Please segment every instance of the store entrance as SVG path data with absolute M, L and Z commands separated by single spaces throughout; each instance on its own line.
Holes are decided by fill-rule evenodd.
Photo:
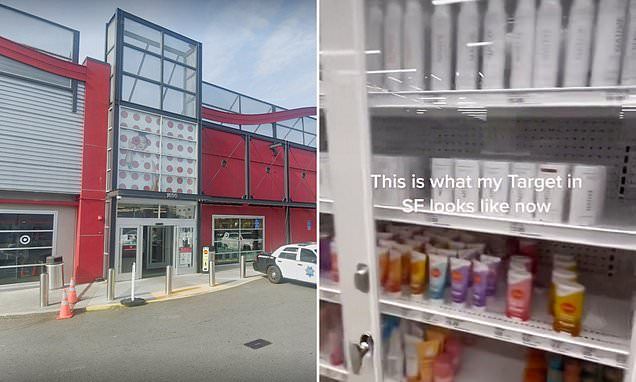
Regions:
M 172 260 L 174 253 L 174 236 L 175 226 L 153 225 L 152 226 L 142 226 L 143 237 L 142 264 L 142 277 L 148 277 L 157 276 L 165 274 L 165 267 L 172 264 Z

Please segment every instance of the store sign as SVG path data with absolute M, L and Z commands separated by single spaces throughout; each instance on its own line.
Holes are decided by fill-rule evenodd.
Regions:
M 25 234 L 25 235 L 20 236 L 19 239 L 20 244 L 25 245 L 26 245 L 30 244 L 31 240 L 31 238 L 30 236 Z
M 209 271 L 209 267 L 208 269 L 209 263 L 209 253 L 210 255 L 209 247 L 203 247 L 202 254 L 202 271 L 205 272 Z

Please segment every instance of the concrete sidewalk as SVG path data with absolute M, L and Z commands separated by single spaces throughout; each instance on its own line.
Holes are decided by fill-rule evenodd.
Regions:
M 155 302 L 191 296 L 223 290 L 249 282 L 260 279 L 263 274 L 253 271 L 251 264 L 246 265 L 246 278 L 239 279 L 239 268 L 237 264 L 217 265 L 216 278 L 216 287 L 208 286 L 209 274 L 201 274 L 173 275 L 173 293 L 165 296 L 165 275 L 137 280 L 135 280 L 135 296 L 143 298 L 150 302 Z M 0 286 L 0 317 L 16 316 L 42 313 L 59 312 L 63 289 L 51 290 L 49 297 L 49 307 L 39 308 L 39 284 L 30 283 Z M 119 300 L 130 296 L 131 288 L 131 280 L 118 280 L 115 285 L 115 301 L 106 301 L 106 281 L 95 282 L 76 286 L 77 293 L 80 300 L 75 306 L 75 310 L 95 311 L 120 307 Z

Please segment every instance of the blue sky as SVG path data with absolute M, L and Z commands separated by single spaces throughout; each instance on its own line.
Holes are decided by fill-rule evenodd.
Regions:
M 62 24 L 80 31 L 80 62 L 86 56 L 96 57 L 103 61 L 104 33 L 105 24 L 118 7 L 203 43 L 203 80 L 288 108 L 316 106 L 316 9 L 315 0 L 235 0 L 231 1 L 213 0 L 108 0 L 92 1 L 70 0 L 0 0 L 4 4 Z

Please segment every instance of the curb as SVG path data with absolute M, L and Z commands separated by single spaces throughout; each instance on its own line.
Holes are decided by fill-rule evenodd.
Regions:
M 148 304 L 153 303 L 181 299 L 206 294 L 222 291 L 243 285 L 263 278 L 258 276 L 251 276 L 243 280 L 233 281 L 213 287 L 209 287 L 207 283 L 175 289 L 170 295 L 166 295 L 160 292 L 151 293 L 150 297 L 146 298 Z M 113 310 L 125 308 L 119 301 L 110 303 L 90 305 L 85 307 L 79 307 L 74 309 L 75 313 L 95 312 L 100 311 Z M 57 313 L 56 310 L 46 310 L 44 311 L 33 311 L 17 313 L 0 314 L 0 320 L 5 319 L 11 319 L 32 316 L 41 316 L 50 315 L 54 316 Z
M 259 277 L 250 277 L 248 279 L 232 282 L 214 287 L 210 287 L 206 284 L 195 285 L 174 290 L 169 296 L 162 293 L 151 293 L 151 297 L 146 299 L 147 303 L 149 304 L 166 301 L 175 300 L 222 291 L 243 285 L 262 278 Z M 125 308 L 125 306 L 118 302 L 113 302 L 115 303 L 93 305 L 82 308 L 86 312 L 90 312 L 110 310 Z

